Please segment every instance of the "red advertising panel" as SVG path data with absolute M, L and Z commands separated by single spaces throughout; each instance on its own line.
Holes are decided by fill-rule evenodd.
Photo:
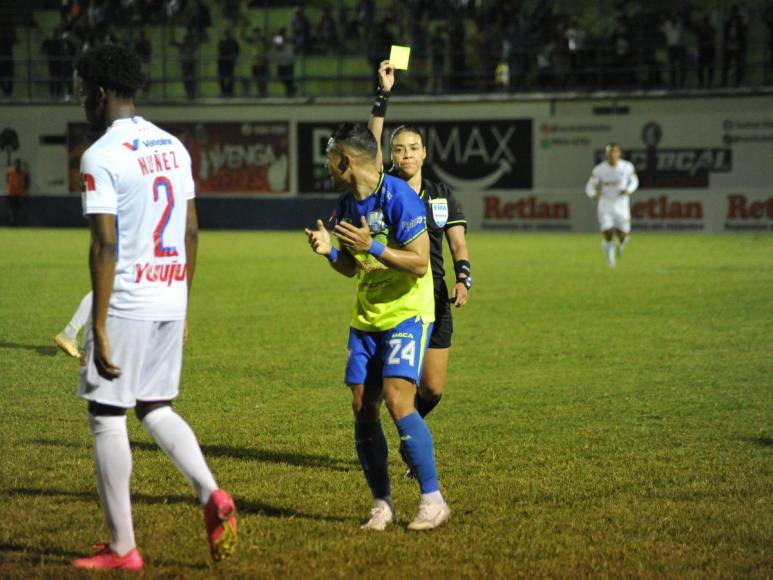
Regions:
M 281 195 L 289 194 L 289 124 L 285 122 L 270 123 L 254 122 L 158 122 L 159 126 L 178 137 L 183 143 L 191 156 L 197 195 L 213 196 L 220 195 L 247 195 L 258 194 Z M 71 123 L 68 127 L 69 171 L 69 185 L 71 193 L 80 191 L 79 165 L 81 156 L 89 144 L 85 123 Z

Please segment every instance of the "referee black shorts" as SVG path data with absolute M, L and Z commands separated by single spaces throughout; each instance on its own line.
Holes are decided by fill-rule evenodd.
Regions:
M 435 320 L 432 333 L 430 337 L 429 348 L 449 348 L 451 345 L 451 338 L 453 330 L 451 306 L 447 287 L 443 278 L 434 278 L 434 285 L 435 313 Z

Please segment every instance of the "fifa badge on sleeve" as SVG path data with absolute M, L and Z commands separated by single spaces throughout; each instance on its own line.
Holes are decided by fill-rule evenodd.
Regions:
M 449 211 L 447 199 L 444 198 L 430 199 L 430 205 L 432 212 L 432 216 L 438 227 L 444 227 L 448 221 Z

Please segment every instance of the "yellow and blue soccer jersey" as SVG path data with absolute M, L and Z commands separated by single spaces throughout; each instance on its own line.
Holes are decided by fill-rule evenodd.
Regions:
M 357 298 L 351 324 L 353 328 L 368 332 L 376 332 L 391 329 L 409 318 L 420 317 L 425 322 L 434 322 L 434 294 L 431 268 L 422 276 L 418 278 L 408 273 L 389 268 L 367 252 L 353 253 L 358 268 L 357 281 Z M 348 222 L 360 226 L 362 216 L 366 218 L 372 237 L 387 247 L 401 248 L 413 241 L 425 231 L 427 226 L 426 210 L 422 201 L 404 180 L 383 173 L 375 192 L 363 200 L 357 200 L 352 193 L 345 194 L 339 199 L 330 223 L 331 227 L 340 222 Z

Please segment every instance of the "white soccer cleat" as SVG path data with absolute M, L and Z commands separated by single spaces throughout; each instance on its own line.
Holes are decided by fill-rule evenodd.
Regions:
M 372 530 L 381 531 L 385 530 L 388 525 L 394 521 L 394 511 L 390 503 L 383 500 L 374 500 L 373 506 L 370 512 L 371 516 L 367 522 L 361 526 L 361 530 Z
M 418 513 L 416 517 L 408 526 L 408 530 L 418 531 L 431 530 L 445 523 L 450 517 L 451 511 L 448 505 L 444 501 L 440 502 L 422 502 Z
M 74 358 L 80 358 L 80 351 L 79 353 L 77 342 L 70 339 L 63 333 L 58 333 L 54 338 L 54 342 L 56 346 L 68 355 Z

